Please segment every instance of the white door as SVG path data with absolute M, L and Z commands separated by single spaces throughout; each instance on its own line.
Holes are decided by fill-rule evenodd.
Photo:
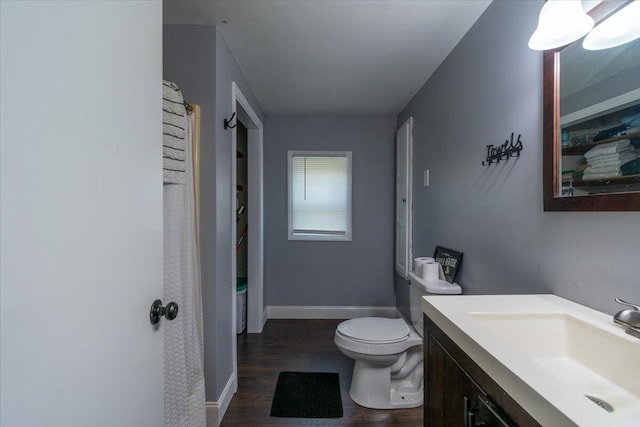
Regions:
M 163 329 L 154 330 L 149 321 L 149 308 L 154 298 L 162 298 L 162 149 L 161 144 L 162 2 L 0 2 L 0 195 L 1 355 L 0 426 L 161 426 L 163 421 Z
M 396 240 L 395 244 L 396 254 L 396 269 L 397 273 L 406 278 L 410 270 L 412 254 L 411 235 L 411 205 L 412 187 L 411 183 L 412 175 L 412 117 L 410 117 L 400 128 L 397 132 L 396 137 Z

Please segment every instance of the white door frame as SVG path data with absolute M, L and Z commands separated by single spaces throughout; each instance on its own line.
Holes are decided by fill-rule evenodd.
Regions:
M 261 333 L 266 319 L 263 300 L 264 251 L 263 236 L 263 125 L 255 111 L 236 83 L 232 81 L 232 111 L 248 130 L 248 183 L 247 187 L 248 205 L 247 209 L 249 234 L 247 239 L 248 251 L 247 331 L 251 333 Z M 231 248 L 231 255 L 232 325 L 232 341 L 233 373 L 237 391 L 237 353 L 236 326 L 237 318 L 236 291 L 237 271 L 236 244 L 237 234 L 232 231 Z M 237 143 L 237 135 L 234 129 L 232 133 L 231 162 L 232 166 L 231 189 L 231 230 L 236 230 L 236 203 L 237 167 L 236 163 Z

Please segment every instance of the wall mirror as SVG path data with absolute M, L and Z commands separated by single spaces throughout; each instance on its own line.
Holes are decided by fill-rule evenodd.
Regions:
M 544 166 L 543 170 L 544 202 L 544 211 L 640 211 L 640 39 L 614 48 L 594 51 L 584 50 L 581 39 L 558 50 L 544 52 L 544 96 L 543 109 Z M 597 22 L 612 13 L 601 9 L 590 13 Z

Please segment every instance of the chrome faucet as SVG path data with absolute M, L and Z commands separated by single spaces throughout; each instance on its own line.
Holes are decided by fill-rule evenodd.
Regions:
M 640 339 L 640 306 L 624 301 L 618 298 L 614 298 L 617 303 L 631 307 L 632 308 L 622 310 L 614 315 L 614 322 L 624 328 L 626 333 Z

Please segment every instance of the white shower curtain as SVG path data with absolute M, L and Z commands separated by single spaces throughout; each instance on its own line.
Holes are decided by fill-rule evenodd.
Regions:
M 203 364 L 203 327 L 199 253 L 196 228 L 193 153 L 193 131 L 194 119 L 192 114 L 187 116 L 186 159 L 187 184 L 167 184 L 163 185 L 164 218 L 164 305 L 174 300 L 179 306 L 178 316 L 172 321 L 163 320 L 164 336 L 164 387 L 165 427 L 193 427 L 206 426 L 205 394 Z

